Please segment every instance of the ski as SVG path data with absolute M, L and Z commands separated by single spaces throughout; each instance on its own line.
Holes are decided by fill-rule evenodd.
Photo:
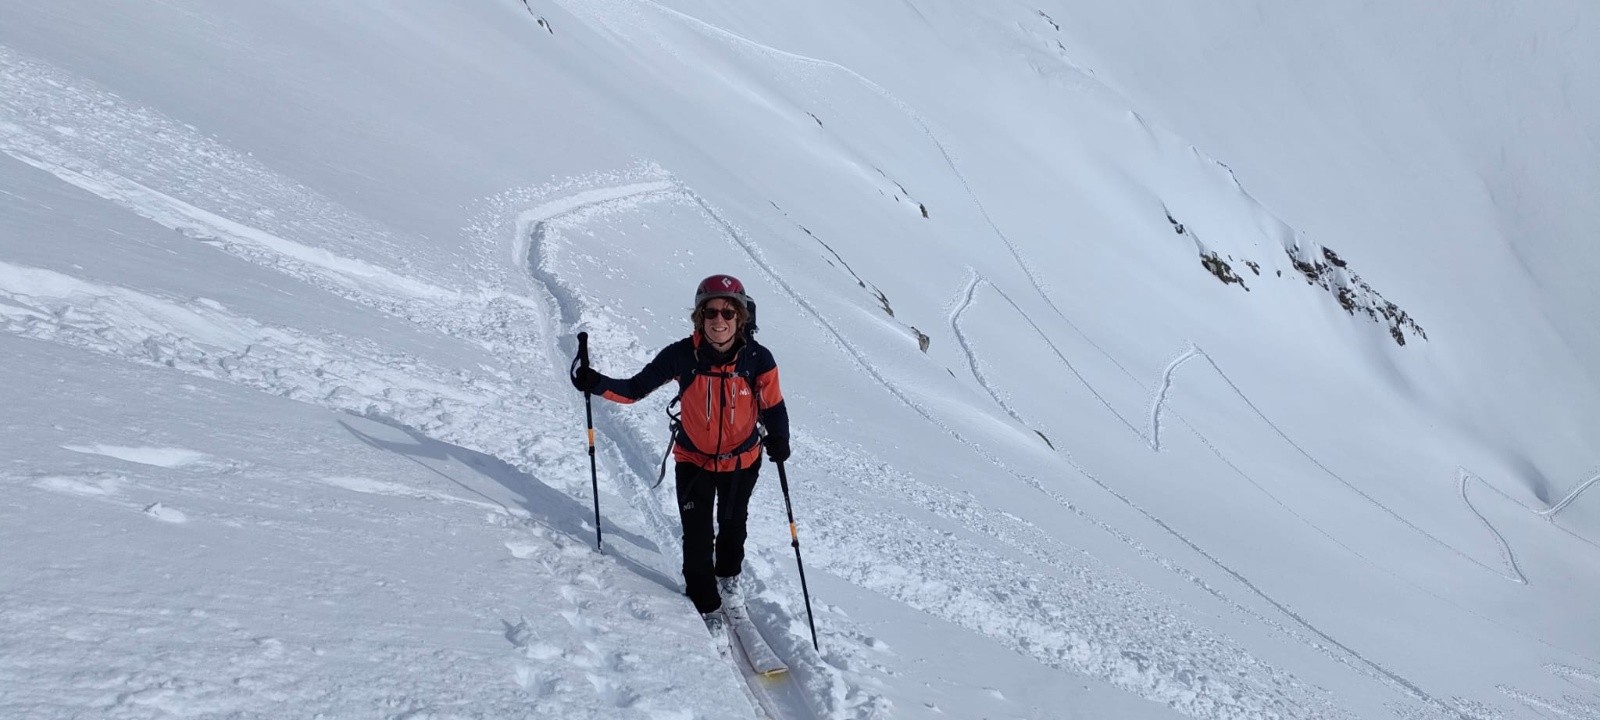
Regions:
M 738 645 L 750 667 L 758 674 L 768 678 L 779 676 L 788 672 L 788 667 L 777 655 L 761 635 L 749 616 L 747 608 L 740 606 L 727 608 L 727 630 L 730 637 Z

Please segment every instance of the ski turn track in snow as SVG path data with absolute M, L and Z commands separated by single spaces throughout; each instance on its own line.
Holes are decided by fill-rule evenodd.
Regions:
M 1206 583 L 1188 570 L 1162 557 L 1157 561 L 1238 611 L 1286 634 L 1336 660 L 1453 716 L 1464 717 L 1410 681 L 1340 642 L 1285 605 L 1172 526 L 1109 485 L 1082 465 L 1063 446 L 1054 448 L 1073 468 L 1099 488 L 1138 513 L 1231 577 L 1247 590 L 1276 609 L 1311 636 L 1307 636 L 1242 605 Z M 989 383 L 979 369 L 982 365 L 960 326 L 961 317 L 971 305 L 980 284 L 988 284 L 1010 304 L 1044 340 L 1068 369 L 1126 428 L 1146 442 L 1153 451 L 1159 451 L 1159 419 L 1175 370 L 1189 360 L 1205 354 L 1192 345 L 1166 366 L 1152 401 L 1148 434 L 1142 432 L 1119 413 L 1087 380 L 1036 323 L 1000 289 L 973 271 L 956 307 L 951 313 L 950 324 L 978 382 L 1002 409 L 1024 426 L 1029 425 Z M 1054 493 L 1047 493 L 1061 503 L 1125 542 L 1131 542 L 1123 533 L 1087 516 Z M 1184 420 L 1185 425 L 1215 453 L 1216 448 Z M 1343 543 L 1312 525 L 1332 541 L 1349 550 Z M 1309 524 L 1303 517 L 1284 506 L 1287 511 Z
M 1522 508 L 1554 522 L 1555 515 L 1600 481 L 1600 475 L 1577 484 L 1563 499 L 1542 510 L 1529 507 L 1483 479 L 1463 469 L 1459 470 L 1459 497 L 1492 537 L 1504 567 L 1503 571 L 1470 556 L 1404 518 L 1321 463 L 1264 414 L 1205 351 L 1190 343 L 1167 364 L 1151 395 L 1148 429 L 1143 432 L 1125 417 L 1088 381 L 1054 341 L 1005 291 L 969 268 L 968 279 L 950 315 L 950 325 L 974 378 L 996 404 L 1020 425 L 1038 433 L 1038 426 L 1022 416 L 990 382 L 975 349 L 961 326 L 961 319 L 976 300 L 980 285 L 991 288 L 1030 326 L 1074 378 L 1126 429 L 1141 439 L 1154 453 L 1161 450 L 1162 416 L 1171 416 L 1186 427 L 1214 456 L 1292 516 L 1344 550 L 1399 581 L 1483 621 L 1557 650 L 1544 640 L 1526 635 L 1422 586 L 1410 578 L 1389 569 L 1350 546 L 1292 508 L 1261 483 L 1242 470 L 1185 418 L 1165 405 L 1177 370 L 1196 358 L 1203 360 L 1243 403 L 1282 440 L 1324 474 L 1358 495 L 1362 500 L 1418 534 L 1476 566 L 1514 583 L 1529 584 L 1508 542 L 1468 498 L 1468 483 L 1474 480 Z M 1051 446 L 1097 485 L 1180 540 L 1319 639 L 1303 637 L 1233 602 L 1235 608 L 1291 635 L 1300 637 L 1300 641 L 1346 664 L 1364 665 L 1373 678 L 1392 684 L 1445 712 L 1460 713 L 1409 681 L 1328 635 L 1152 514 L 1081 467 L 1065 446 Z M 1133 381 L 1137 379 L 1068 319 L 1068 325 Z M 1557 525 L 1557 530 L 1593 548 L 1595 543 Z

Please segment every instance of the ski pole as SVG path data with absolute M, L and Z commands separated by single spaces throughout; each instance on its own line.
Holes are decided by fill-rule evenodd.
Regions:
M 597 543 L 597 552 L 603 553 L 602 535 L 599 503 L 595 448 L 595 435 L 592 411 L 592 394 L 588 391 L 584 391 L 586 417 L 588 454 L 591 471 L 591 478 L 595 512 L 595 524 Z M 577 336 L 579 347 L 577 361 L 580 368 L 589 368 L 588 337 L 586 332 L 579 332 Z
M 813 640 L 814 650 L 820 651 L 811 607 L 797 532 L 784 463 L 778 462 L 777 466 L 791 532 L 791 544 L 795 551 L 801 584 L 807 612 L 808 622 Z

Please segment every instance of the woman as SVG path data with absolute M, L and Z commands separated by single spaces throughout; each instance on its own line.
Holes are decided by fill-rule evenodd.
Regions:
M 714 633 L 722 632 L 724 600 L 730 612 L 744 613 L 744 600 L 737 580 L 742 568 L 748 507 L 761 465 L 762 434 L 757 422 L 764 427 L 767 456 L 780 464 L 790 456 L 788 415 L 780 390 L 777 366 L 769 351 L 746 331 L 751 326 L 750 303 L 741 282 L 729 275 L 712 275 L 701 282 L 695 294 L 692 335 L 665 348 L 634 377 L 614 380 L 590 368 L 580 368 L 571 376 L 575 388 L 621 403 L 634 403 L 674 378 L 678 381 L 681 421 L 673 440 L 677 499 L 682 527 L 683 571 L 687 594 Z

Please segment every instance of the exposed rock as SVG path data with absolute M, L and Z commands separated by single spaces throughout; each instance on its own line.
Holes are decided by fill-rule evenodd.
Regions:
M 1408 314 L 1393 303 L 1385 299 L 1348 267 L 1348 263 L 1329 248 L 1320 247 L 1320 261 L 1298 245 L 1286 250 L 1293 267 L 1303 275 L 1308 283 L 1329 291 L 1344 310 L 1352 315 L 1363 314 L 1375 321 L 1387 324 L 1392 338 L 1401 346 L 1405 346 L 1407 332 L 1426 340 L 1426 333 Z
M 1215 252 L 1208 252 L 1201 255 L 1201 264 L 1210 272 L 1225 284 L 1239 283 L 1246 291 L 1249 291 L 1242 278 L 1235 273 L 1230 265 Z

